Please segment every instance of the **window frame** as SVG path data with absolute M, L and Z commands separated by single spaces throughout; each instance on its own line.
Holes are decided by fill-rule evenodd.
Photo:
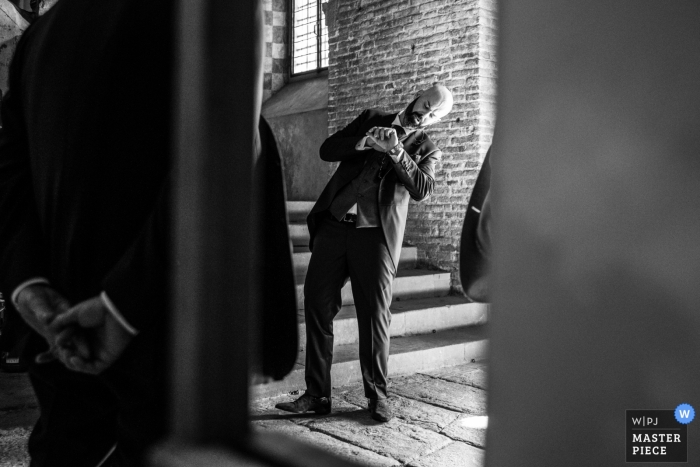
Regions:
M 289 25 L 287 33 L 288 39 L 288 53 L 289 61 L 287 66 L 289 79 L 290 82 L 313 78 L 328 74 L 328 66 L 322 67 L 322 57 L 323 45 L 322 40 L 323 34 L 317 35 L 316 68 L 298 73 L 293 73 L 294 65 L 294 12 L 297 0 L 289 0 L 287 11 L 287 24 Z M 318 27 L 325 27 L 328 33 L 328 28 L 322 24 L 323 20 L 323 15 L 322 8 L 323 0 L 316 0 L 317 4 L 317 23 Z

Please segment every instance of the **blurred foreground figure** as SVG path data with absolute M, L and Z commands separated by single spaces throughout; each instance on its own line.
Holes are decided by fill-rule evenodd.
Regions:
M 464 294 L 473 302 L 485 303 L 490 301 L 489 288 L 489 281 L 490 263 L 492 255 L 491 238 L 491 208 L 490 195 L 491 167 L 490 162 L 491 148 L 489 148 L 483 163 L 468 204 L 462 231 L 460 247 L 460 278 Z
M 171 75 L 171 3 L 164 0 L 141 2 L 133 0 L 62 0 L 27 29 L 17 47 L 10 73 L 10 89 L 3 102 L 0 150 L 0 288 L 14 305 L 13 333 L 25 341 L 23 352 L 30 362 L 29 375 L 40 405 L 41 414 L 27 446 L 34 466 L 139 465 L 145 449 L 165 433 L 165 332 L 167 328 L 168 228 L 168 174 L 170 169 Z

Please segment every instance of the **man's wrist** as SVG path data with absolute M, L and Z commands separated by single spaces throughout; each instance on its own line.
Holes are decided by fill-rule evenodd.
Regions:
M 386 151 L 389 155 L 391 155 L 395 156 L 399 154 L 403 148 L 400 142 L 399 141 L 396 145 Z
M 401 159 L 403 151 L 403 147 L 401 143 L 400 142 L 390 150 L 386 152 L 390 157 L 394 163 L 399 163 Z

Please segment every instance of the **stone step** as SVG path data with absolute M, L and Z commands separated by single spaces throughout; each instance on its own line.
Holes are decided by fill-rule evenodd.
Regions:
M 306 223 L 306 218 L 313 207 L 316 201 L 287 201 L 287 210 L 289 221 L 293 223 Z
M 393 283 L 392 295 L 393 301 L 397 301 L 419 298 L 439 297 L 448 295 L 450 290 L 450 273 L 448 272 L 419 269 L 399 269 Z M 304 299 L 304 283 L 305 275 L 297 275 L 297 309 L 303 309 Z M 348 281 L 342 289 L 341 293 L 342 299 L 342 305 L 351 305 L 355 303 L 352 294 L 350 281 Z
M 390 307 L 392 318 L 389 332 L 391 337 L 397 337 L 438 332 L 447 329 L 486 324 L 488 316 L 488 304 L 469 303 L 466 298 L 459 296 L 447 296 L 418 299 L 394 301 Z M 356 311 L 354 304 L 343 307 L 334 320 L 334 346 L 359 343 L 359 338 Z M 306 330 L 303 310 L 299 310 L 299 333 L 300 349 L 304 350 L 306 343 Z
M 392 377 L 437 369 L 485 359 L 487 355 L 488 339 L 486 325 L 461 327 L 428 334 L 392 338 L 389 361 L 389 370 Z M 358 344 L 348 344 L 335 347 L 331 374 L 333 387 L 340 386 L 361 380 Z M 294 369 L 284 380 L 254 385 L 252 389 L 252 396 L 256 399 L 276 396 L 294 391 L 305 392 L 304 371 L 305 352 L 300 352 Z
M 307 247 L 295 247 L 293 258 L 294 267 L 295 271 L 295 275 L 305 275 L 307 270 L 311 254 Z M 403 246 L 401 252 L 398 268 L 401 269 L 415 269 L 417 262 L 417 248 L 413 246 Z
M 309 234 L 308 227 L 305 221 L 303 222 L 290 222 L 288 225 L 289 229 L 289 233 L 292 243 L 295 247 L 299 246 L 303 246 L 308 247 L 310 235 Z
M 310 238 L 308 227 L 305 220 L 297 222 L 294 222 L 290 220 L 290 222 L 288 225 L 289 233 L 292 243 L 294 247 L 294 251 L 308 251 L 308 247 Z

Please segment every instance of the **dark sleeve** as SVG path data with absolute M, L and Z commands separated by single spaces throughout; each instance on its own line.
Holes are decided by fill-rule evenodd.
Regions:
M 297 357 L 299 345 L 296 289 L 292 256 L 292 244 L 289 236 L 285 189 L 281 159 L 274 136 L 267 122 L 261 116 L 259 124 L 259 152 L 261 156 L 257 160 L 258 179 L 266 187 L 262 191 L 264 215 L 262 227 L 262 234 L 265 247 L 262 256 L 262 276 L 265 284 L 274 284 L 275 293 L 265 293 L 262 299 L 261 324 L 259 351 L 263 375 L 279 381 L 294 369 Z
M 466 211 L 460 241 L 459 266 L 459 273 L 463 292 L 473 302 L 485 303 L 489 301 L 489 269 L 490 237 L 491 231 L 490 224 L 491 220 L 490 197 L 490 158 L 491 148 L 489 148 L 471 194 Z
M 170 196 L 171 186 L 169 176 L 164 182 L 151 214 L 135 240 L 105 278 L 102 282 L 103 289 L 125 319 L 139 331 L 147 327 L 170 306 L 168 286 L 171 268 L 170 253 L 171 232 L 170 217 Z
M 173 190 L 172 157 L 173 86 L 171 82 L 173 71 L 173 48 L 172 11 L 162 11 L 162 1 L 144 3 L 137 22 L 131 24 L 132 31 L 148 31 L 149 38 L 134 55 L 133 71 L 145 75 L 139 88 L 131 90 L 137 96 L 151 96 L 143 102 L 142 115 L 137 121 L 144 122 L 144 115 L 160 119 L 145 132 L 140 127 L 129 138 L 142 138 L 144 157 L 154 157 L 159 161 L 157 166 L 159 185 L 143 202 L 149 204 L 148 216 L 138 228 L 129 245 L 101 280 L 102 288 L 125 319 L 138 330 L 143 330 L 151 326 L 162 326 L 164 316 L 172 306 L 170 283 L 172 271 L 171 241 L 172 231 L 171 203 Z
M 22 57 L 26 41 L 20 40 L 10 68 L 9 81 L 9 90 L 4 96 L 1 109 L 3 126 L 0 130 L 0 290 L 8 297 L 19 284 L 33 277 L 48 277 L 48 268 L 46 247 L 34 197 L 27 137 L 23 117 L 21 101 L 21 77 Z
M 339 162 L 359 156 L 365 157 L 366 151 L 356 151 L 355 146 L 360 139 L 366 135 L 362 131 L 363 124 L 370 118 L 371 110 L 365 110 L 362 114 L 355 119 L 346 127 L 327 138 L 321 146 L 320 151 L 320 158 L 325 161 L 330 162 Z
M 442 152 L 436 148 L 421 158 L 418 163 L 412 160 L 411 156 L 405 153 L 402 159 L 397 163 L 393 162 L 394 169 L 400 182 L 406 187 L 412 199 L 416 201 L 421 201 L 427 199 L 432 193 L 434 189 L 435 177 L 435 165 L 441 158 Z

